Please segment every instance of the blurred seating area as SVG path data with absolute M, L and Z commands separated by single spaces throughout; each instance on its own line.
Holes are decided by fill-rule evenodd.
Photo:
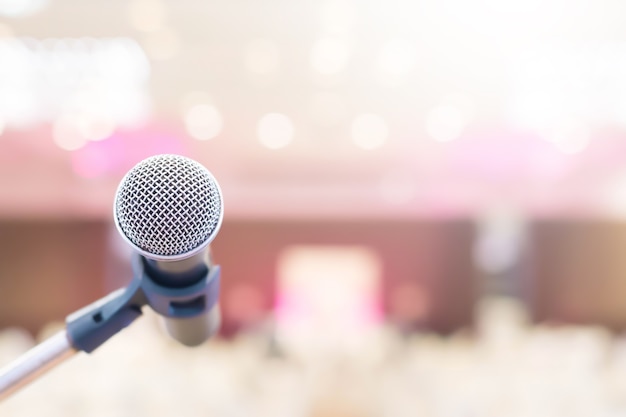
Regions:
M 167 339 L 151 313 L 110 341 L 92 356 L 82 354 L 1 405 L 3 415 L 27 417 L 122 416 L 149 415 L 155 417 L 178 415 L 195 416 L 383 417 L 517 416 L 531 417 L 622 416 L 626 399 L 626 340 L 612 335 L 599 326 L 571 326 L 557 327 L 531 324 L 522 305 L 508 298 L 490 298 L 477 305 L 477 326 L 474 332 L 461 331 L 446 337 L 430 333 L 415 333 L 409 337 L 388 326 L 380 326 L 354 355 L 322 354 L 313 347 L 308 350 L 291 351 L 281 344 L 281 334 L 260 329 L 241 333 L 231 340 L 216 339 L 197 349 L 184 348 Z M 5 363 L 35 343 L 29 335 L 17 329 L 6 329 L 0 333 L 0 362 Z M 59 327 L 51 325 L 44 330 L 42 337 Z

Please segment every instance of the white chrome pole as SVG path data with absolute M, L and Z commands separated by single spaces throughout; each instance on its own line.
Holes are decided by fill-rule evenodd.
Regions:
M 38 345 L 34 347 L 17 359 L 0 369 L 0 401 L 4 400 L 23 387 L 72 356 L 77 352 L 70 343 L 66 331 L 62 330 L 50 338 Z

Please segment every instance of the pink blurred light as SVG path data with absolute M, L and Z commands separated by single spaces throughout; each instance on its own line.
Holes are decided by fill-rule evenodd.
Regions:
M 366 328 L 376 324 L 383 322 L 384 316 L 384 312 L 380 301 L 381 295 L 380 292 L 374 296 L 365 298 L 359 306 L 356 312 L 355 319 L 356 323 L 362 325 Z
M 534 181 L 539 180 L 549 182 L 559 180 L 574 167 L 576 160 L 569 155 L 565 155 L 548 142 L 537 135 L 530 133 L 505 130 L 488 131 L 469 135 L 458 141 L 451 150 L 448 159 L 448 165 L 441 169 L 469 179 L 473 179 L 496 184 L 523 184 L 528 181 Z
M 279 291 L 275 299 L 274 308 L 276 318 L 278 322 L 296 322 L 306 323 L 310 318 L 314 310 L 310 300 L 306 295 L 294 293 L 293 291 Z M 370 297 L 365 297 L 358 302 L 353 311 L 346 312 L 351 319 L 353 324 L 360 328 L 368 328 L 383 321 L 384 314 L 382 306 L 379 301 L 381 294 L 376 294 Z
M 292 291 L 279 291 L 275 298 L 274 309 L 278 321 L 293 320 L 294 317 L 303 318 L 311 314 L 312 308 L 311 304 L 308 298 L 304 296 L 296 294 Z
M 150 126 L 138 130 L 126 131 L 119 131 L 102 141 L 90 142 L 82 148 L 72 153 L 72 166 L 75 173 L 86 178 L 95 178 L 124 173 L 134 166 L 137 162 L 154 155 L 168 153 L 187 155 L 188 151 L 180 136 L 169 132 L 165 129 L 157 126 Z

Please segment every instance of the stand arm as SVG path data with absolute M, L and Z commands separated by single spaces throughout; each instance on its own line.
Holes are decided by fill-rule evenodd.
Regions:
M 35 380 L 79 351 L 90 353 L 141 315 L 141 306 L 145 303 L 143 294 L 140 290 L 141 279 L 134 279 L 127 288 L 116 291 L 69 316 L 66 321 L 66 328 L 55 335 L 27 352 L 13 362 L 0 370 L 0 401 L 5 399 L 30 382 Z
M 24 386 L 40 377 L 42 375 L 72 356 L 77 352 L 70 343 L 65 330 L 62 330 L 47 340 L 30 350 L 17 360 L 11 363 L 0 370 L 0 402 Z

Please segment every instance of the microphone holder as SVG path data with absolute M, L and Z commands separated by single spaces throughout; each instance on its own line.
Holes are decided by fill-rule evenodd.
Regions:
M 151 270 L 147 258 L 136 254 L 133 258 L 133 278 L 130 284 L 71 314 L 66 319 L 66 328 L 30 350 L 0 370 L 0 401 L 4 400 L 21 388 L 55 367 L 79 351 L 90 353 L 141 316 L 143 306 L 148 305 L 159 314 L 171 318 L 191 318 L 211 310 L 218 300 L 220 281 L 220 266 L 213 266 L 192 271 L 181 281 L 188 282 L 192 279 L 193 283 L 181 287 L 167 286 L 160 283 L 158 271 Z

